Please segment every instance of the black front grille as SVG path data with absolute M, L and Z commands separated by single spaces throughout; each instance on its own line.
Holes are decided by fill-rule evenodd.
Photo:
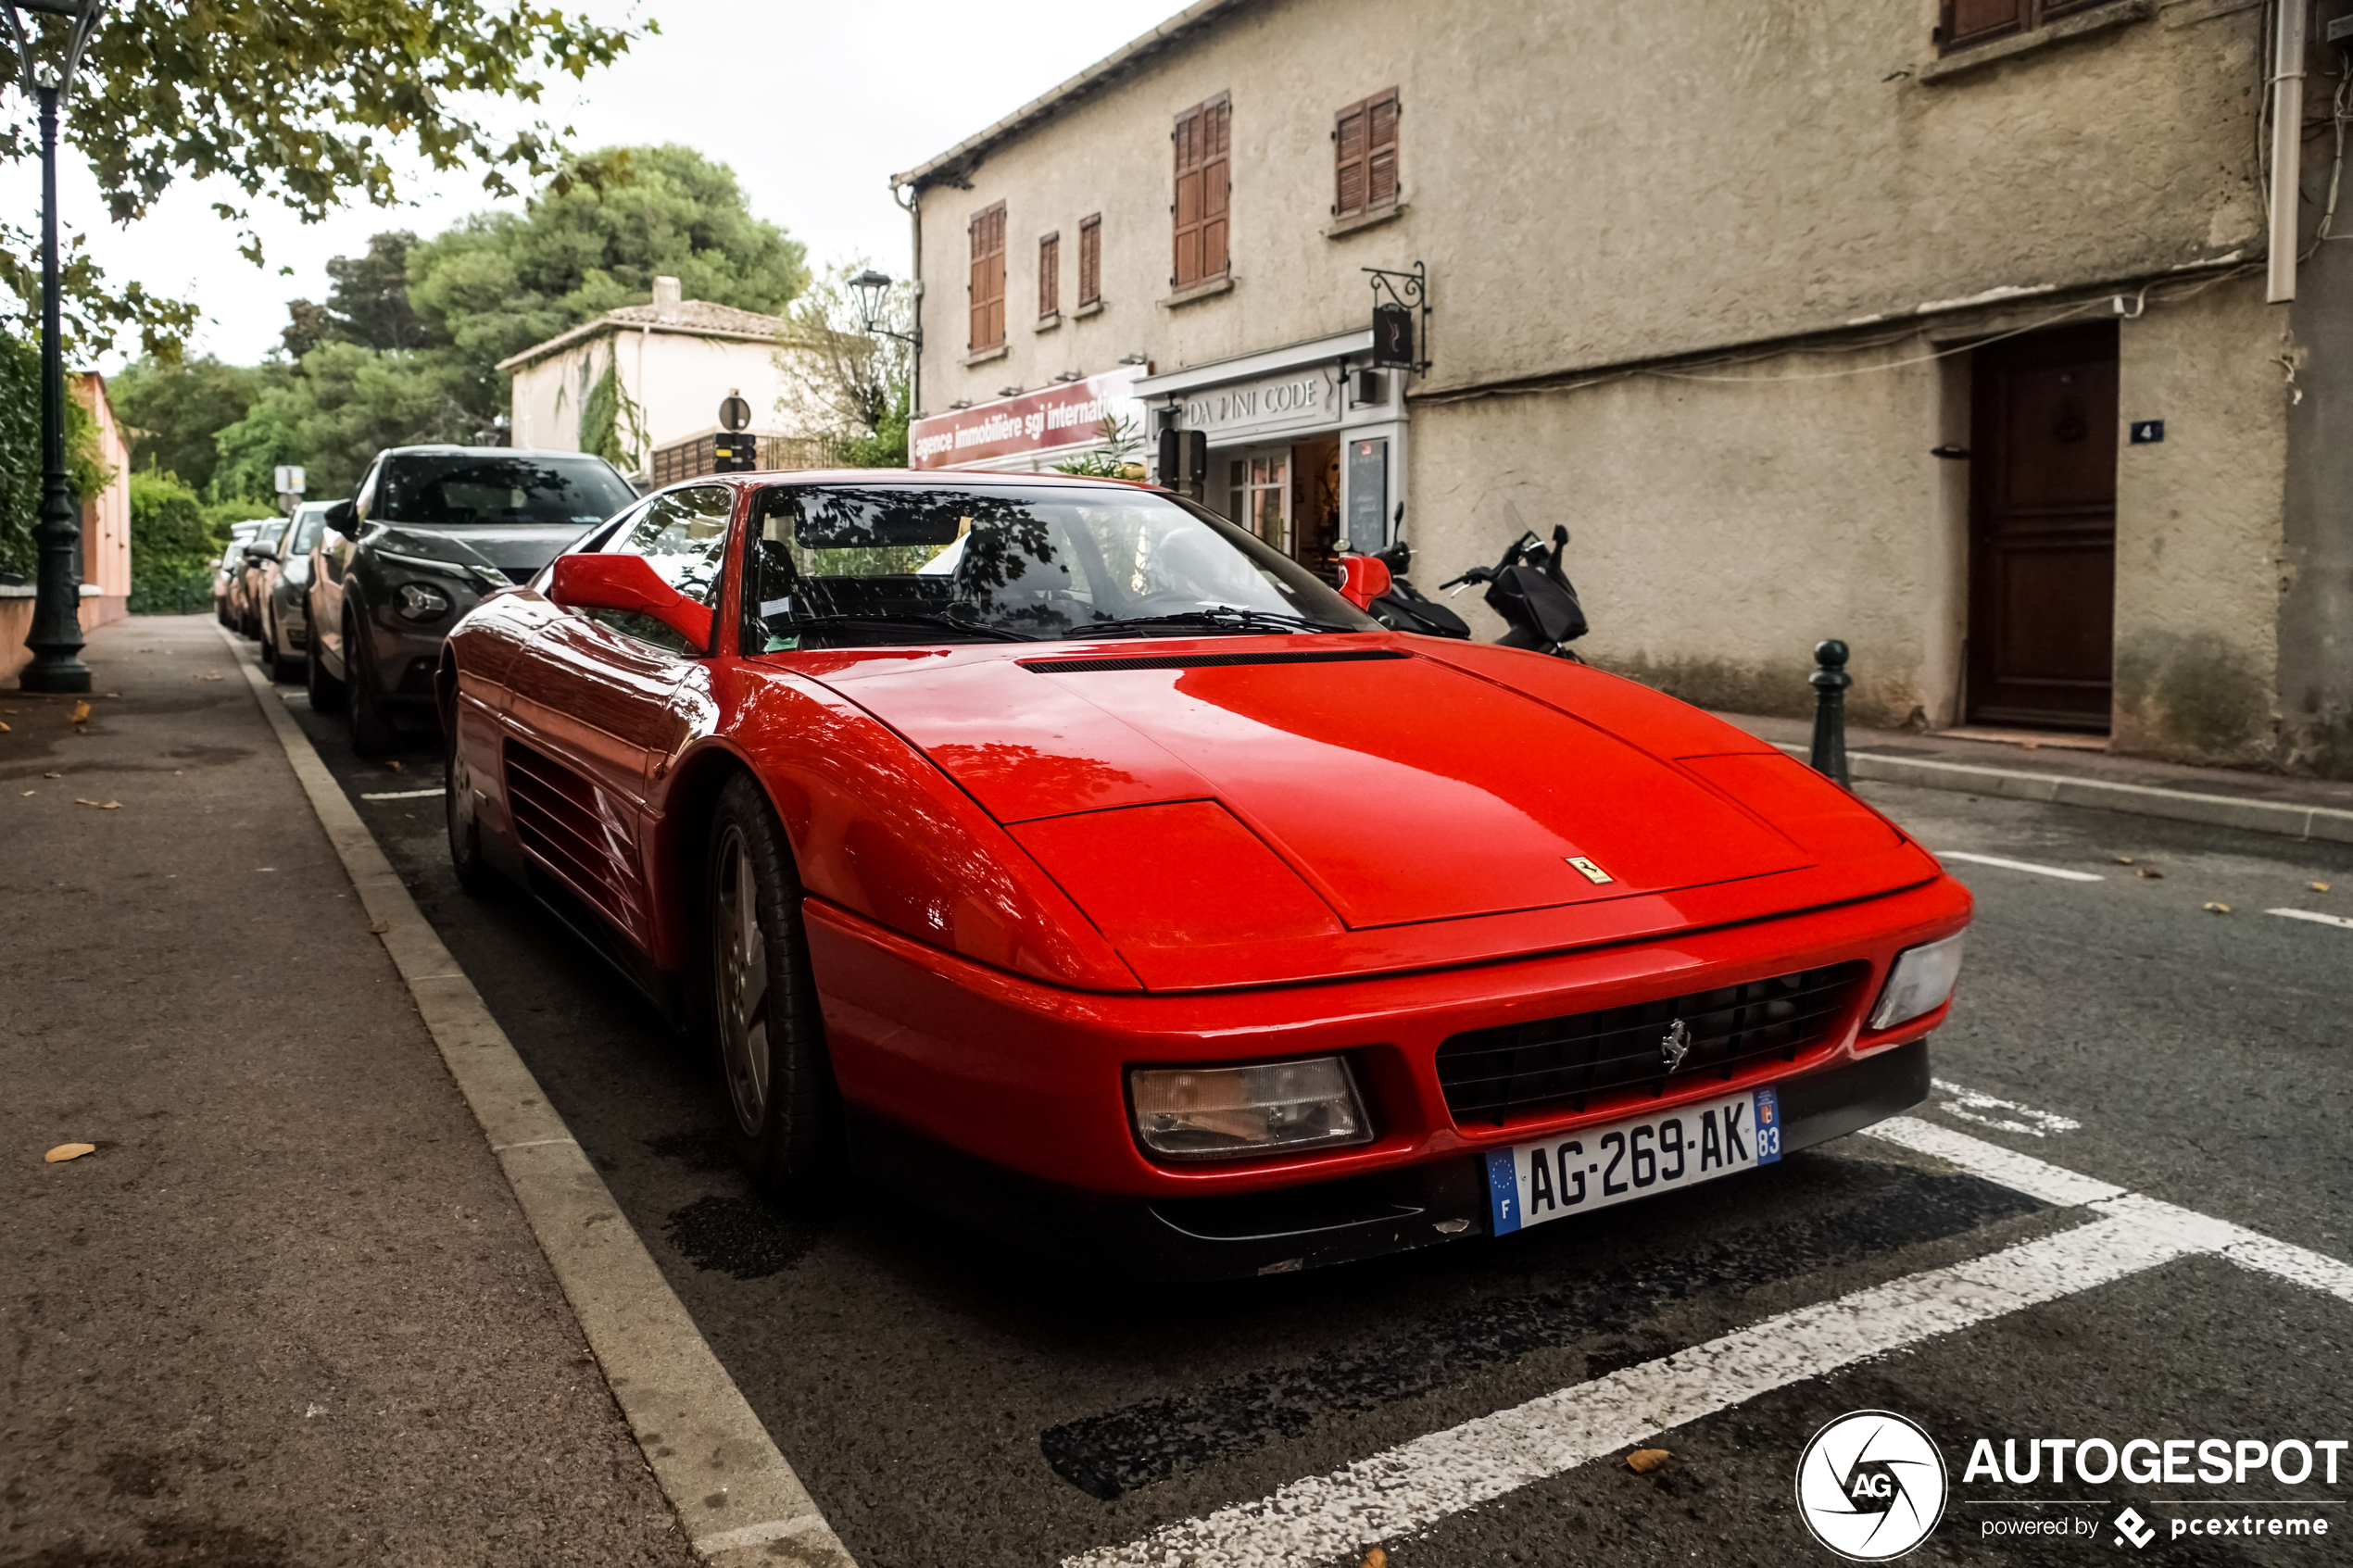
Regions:
M 1019 660 L 1023 669 L 1040 673 L 1072 673 L 1242 666 L 1386 661 L 1411 658 L 1403 651 L 1377 649 L 1202 653 Z M 1172 629 L 1171 635 L 1183 633 Z
M 1502 1122 L 1540 1109 L 1576 1113 L 1622 1101 L 1659 1098 L 1671 1087 L 1707 1077 L 1726 1081 L 1792 1060 L 1830 1040 L 1870 967 L 1859 960 L 1646 1003 L 1458 1034 L 1443 1041 L 1435 1057 L 1450 1111 L 1457 1121 Z M 1667 1067 L 1666 1042 L 1679 1019 L 1686 1028 L 1688 1050 L 1675 1070 Z

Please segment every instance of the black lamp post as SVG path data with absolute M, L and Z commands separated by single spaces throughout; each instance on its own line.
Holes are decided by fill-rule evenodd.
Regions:
M 34 656 L 19 676 L 22 690 L 60 693 L 90 691 L 92 674 L 77 656 L 83 645 L 79 620 L 80 583 L 75 560 L 80 536 L 79 514 L 67 468 L 57 243 L 57 137 L 59 112 L 104 0 L 4 0 L 0 15 L 21 60 L 23 88 L 38 106 L 43 178 L 43 313 L 42 338 L 44 486 L 38 522 L 32 533 L 38 548 L 36 610 L 26 644 Z M 72 25 L 60 72 L 36 60 L 37 26 L 19 9 L 69 18 Z
M 893 281 L 888 275 L 870 267 L 849 280 L 849 286 L 857 291 L 860 300 L 861 326 L 867 334 L 887 336 L 921 348 L 920 327 L 913 333 L 900 333 L 881 325 L 884 298 Z

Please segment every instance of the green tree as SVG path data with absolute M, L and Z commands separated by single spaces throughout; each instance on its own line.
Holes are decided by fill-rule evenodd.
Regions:
M 198 492 L 209 490 L 217 463 L 216 433 L 243 417 L 267 388 L 286 379 L 291 368 L 269 363 L 259 367 L 233 367 L 208 356 L 180 362 L 150 358 L 134 361 L 110 380 L 109 391 L 116 411 L 131 435 L 133 470 L 157 468 L 171 471 Z
M 403 351 L 427 346 L 435 334 L 409 306 L 406 257 L 418 242 L 414 232 L 395 230 L 371 236 L 368 252 L 358 257 L 336 257 L 325 266 L 333 287 L 323 307 L 303 298 L 288 302 L 291 324 L 283 334 L 289 356 L 296 359 L 325 340 L 349 342 L 382 350 Z
M 884 294 L 875 333 L 867 331 L 849 280 L 871 265 L 862 257 L 830 266 L 792 306 L 777 358 L 798 407 L 778 409 L 789 429 L 813 416 L 831 428 L 839 462 L 855 467 L 907 467 L 911 406 L 912 347 L 905 340 L 912 322 L 912 291 L 902 282 Z
M 804 246 L 775 224 L 752 217 L 733 170 L 686 146 L 606 148 L 583 162 L 599 176 L 551 182 L 522 213 L 481 213 L 408 251 L 409 303 L 429 327 L 438 332 L 470 370 L 467 403 L 480 422 L 503 410 L 506 396 L 494 368 L 500 360 L 619 306 L 646 302 L 657 274 L 679 277 L 685 297 L 771 314 L 781 313 L 809 282 Z
M 307 495 L 315 499 L 346 496 L 378 450 L 387 446 L 433 442 L 471 442 L 479 425 L 459 395 L 466 383 L 463 370 L 433 351 L 381 351 L 352 343 L 328 342 L 305 356 L 297 373 L 263 394 L 243 419 L 222 429 L 216 437 L 220 461 L 210 489 L 216 499 L 266 497 L 271 491 L 276 465 L 300 462 L 306 469 Z
M 553 74 L 578 77 L 620 56 L 644 30 L 604 27 L 564 10 L 467 0 L 121 0 L 97 28 L 69 105 L 68 136 L 108 196 L 109 218 L 121 224 L 138 220 L 182 172 L 209 176 L 239 197 L 215 205 L 225 220 L 245 223 L 250 203 L 271 200 L 309 221 L 355 198 L 387 207 L 400 198 L 392 156 L 405 150 L 440 173 L 476 169 L 492 195 L 514 194 L 510 172 L 563 182 L 575 172 L 560 144 L 570 132 L 535 120 L 518 131 L 495 130 L 485 118 L 499 101 L 537 103 Z M 162 300 L 135 284 L 111 286 L 77 246 L 66 272 L 73 335 L 85 345 L 105 344 L 120 330 L 136 329 L 150 353 L 171 351 L 197 319 L 193 302 Z M 37 245 L 27 228 L 0 223 L 0 278 L 30 308 L 38 296 Z M 0 130 L 0 158 L 19 161 L 39 153 L 25 119 Z M 57 58 L 68 22 L 34 12 L 24 17 Z M 248 226 L 241 249 L 258 265 L 262 248 Z

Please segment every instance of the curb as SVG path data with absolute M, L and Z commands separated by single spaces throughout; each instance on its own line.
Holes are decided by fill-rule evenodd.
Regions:
M 224 628 L 221 633 L 257 699 L 459 1087 L 480 1125 L 590 1345 L 608 1386 L 698 1556 L 725 1568 L 775 1562 L 780 1549 L 812 1568 L 856 1568 L 856 1564 L 698 1330 L 593 1166 L 392 867 L 356 810 L 270 684 Z
M 2102 809 L 2309 840 L 2353 844 L 2353 810 L 2256 800 L 2070 776 L 1850 751 L 1847 761 L 1853 778 Z M 1811 753 L 1808 746 L 1780 743 L 1780 749 L 1804 759 Z

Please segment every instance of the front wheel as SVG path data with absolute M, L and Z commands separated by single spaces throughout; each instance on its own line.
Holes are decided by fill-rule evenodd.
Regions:
M 343 633 L 346 676 L 346 696 L 351 746 L 358 755 L 371 757 L 385 755 L 395 749 L 398 739 L 391 721 L 383 711 L 371 661 L 365 657 L 359 628 L 346 620 Z
M 806 1200 L 823 1196 L 838 1165 L 841 1114 L 826 1055 L 800 911 L 802 891 L 781 824 L 754 779 L 739 774 L 723 789 L 712 823 L 708 863 L 706 931 L 711 1015 L 732 1113 L 733 1143 L 756 1184 L 780 1201 Z
M 305 684 L 311 709 L 316 712 L 332 714 L 340 710 L 345 697 L 345 684 L 326 671 L 321 655 L 314 641 L 305 667 Z

